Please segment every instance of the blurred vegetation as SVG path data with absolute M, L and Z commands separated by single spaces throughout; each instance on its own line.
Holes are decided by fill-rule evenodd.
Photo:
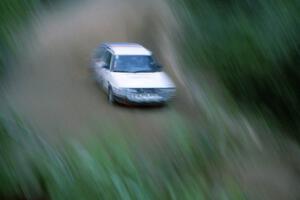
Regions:
M 264 114 L 268 118 L 274 120 L 286 130 L 292 130 L 292 132 L 299 132 L 300 109 L 299 105 L 300 95 L 299 87 L 300 83 L 300 72 L 299 67 L 300 49 L 300 2 L 296 0 L 283 1 L 279 0 L 260 0 L 246 1 L 228 0 L 224 1 L 210 0 L 172 0 L 173 4 L 180 19 L 183 23 L 185 37 L 183 39 L 182 47 L 186 57 L 185 61 L 194 67 L 194 72 L 199 74 L 199 69 L 203 71 L 209 71 L 217 75 L 234 97 L 243 109 L 253 109 Z M 300 140 L 300 134 L 296 137 Z M 182 10 L 181 14 L 178 10 Z
M 75 141 L 66 143 L 61 148 L 54 148 L 38 137 L 17 117 L 10 120 L 2 118 L 0 126 L 0 199 L 6 199 L 192 199 L 240 199 L 247 199 L 236 181 L 231 175 L 220 173 L 220 169 L 225 168 L 227 162 L 231 162 L 231 157 L 236 157 L 236 153 L 240 152 L 240 139 L 230 136 L 225 132 L 219 132 L 215 127 L 211 126 L 211 130 L 199 128 L 198 123 L 193 125 L 178 116 L 167 122 L 170 128 L 168 129 L 162 144 L 156 144 L 147 150 L 134 138 L 124 137 L 124 132 L 115 128 L 107 126 L 99 130 L 101 137 L 91 138 L 85 143 Z
M 246 199 L 246 196 L 232 176 L 221 173 L 228 163 L 235 162 L 245 148 L 255 149 L 255 137 L 250 135 L 249 124 L 240 116 L 236 116 L 239 120 L 235 121 L 218 107 L 219 103 L 212 102 L 212 99 L 206 99 L 202 119 L 195 119 L 195 123 L 189 122 L 178 116 L 165 123 L 170 127 L 161 145 L 153 148 L 153 152 L 141 151 L 137 141 L 122 136 L 122 131 L 109 127 L 103 127 L 100 138 L 91 138 L 89 142 L 83 144 L 76 141 L 69 143 L 58 149 L 50 145 L 36 135 L 19 119 L 15 117 L 8 120 L 6 116 L 0 119 L 0 199 L 134 199 Z M 198 66 L 191 69 L 197 74 L 201 70 L 211 71 L 218 76 L 242 107 L 255 108 L 255 114 L 263 112 L 270 118 L 274 117 L 289 129 L 299 128 L 299 78 L 300 12 L 300 2 L 296 0 L 284 1 L 276 0 L 272 1 L 268 0 L 239 1 L 235 0 L 220 1 L 214 0 L 172 0 L 183 23 L 184 33 L 182 47 L 186 62 L 192 66 Z M 54 2 L 50 0 L 0 0 L 0 70 L 3 71 L 8 62 L 13 57 L 18 44 L 15 36 L 29 18 L 44 5 L 50 5 Z M 198 121 L 202 121 L 203 127 Z
M 18 48 L 19 42 L 16 37 L 18 33 L 26 23 L 27 19 L 35 13 L 40 5 L 40 0 L 1 0 L 0 3 L 0 76 L 4 71 L 5 67 L 7 66 L 9 61 L 15 56 L 16 49 Z

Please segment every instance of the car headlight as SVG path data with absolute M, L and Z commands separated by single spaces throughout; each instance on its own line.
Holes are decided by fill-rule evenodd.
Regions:
M 115 94 L 121 96 L 125 96 L 129 94 L 135 93 L 137 92 L 136 89 L 126 88 L 113 88 L 114 95 Z
M 169 99 L 173 97 L 174 97 L 176 90 L 176 88 L 163 88 L 162 90 L 161 88 L 159 94 L 163 97 Z
M 127 94 L 133 93 L 137 93 L 137 90 L 136 89 L 128 88 L 126 89 L 125 89 Z
M 160 92 L 169 93 L 173 93 L 177 90 L 174 88 L 165 88 L 160 90 L 162 91 Z

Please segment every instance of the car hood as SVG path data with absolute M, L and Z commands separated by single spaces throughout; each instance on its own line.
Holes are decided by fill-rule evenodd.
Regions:
M 169 78 L 167 74 L 163 72 L 145 73 L 126 73 L 114 72 L 112 73 L 111 73 L 113 85 L 116 87 L 123 88 L 174 88 L 175 86 L 172 80 Z

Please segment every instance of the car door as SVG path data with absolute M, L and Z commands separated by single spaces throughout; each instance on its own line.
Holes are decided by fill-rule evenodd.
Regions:
M 92 68 L 94 76 L 96 80 L 99 84 L 102 84 L 103 80 L 102 73 L 102 69 L 105 64 L 104 59 L 105 53 L 105 49 L 103 48 L 100 48 L 96 49 L 92 59 Z
M 102 68 L 101 66 L 101 70 L 102 84 L 104 89 L 107 90 L 108 88 L 110 77 L 110 68 L 112 55 L 111 52 L 110 52 L 106 50 L 103 55 L 101 64 Z

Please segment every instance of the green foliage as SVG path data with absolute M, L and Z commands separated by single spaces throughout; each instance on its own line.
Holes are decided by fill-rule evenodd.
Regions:
M 176 11 L 181 10 L 183 14 L 179 15 L 183 19 L 183 24 L 185 37 L 182 44 L 185 55 L 187 61 L 191 61 L 190 65 L 198 67 L 193 70 L 199 71 L 199 69 L 212 71 L 219 77 L 234 96 L 242 105 L 258 107 L 262 111 L 275 116 L 282 122 L 287 122 L 286 125 L 296 127 L 300 119 L 299 106 L 300 101 L 299 82 L 300 78 L 299 61 L 300 53 L 299 49 L 300 45 L 300 2 L 296 0 L 286 1 L 275 0 L 236 1 L 231 0 L 223 1 L 199 0 L 173 0 Z
M 245 195 L 231 177 L 220 178 L 220 171 L 225 165 L 228 155 L 232 153 L 231 148 L 220 148 L 220 135 L 216 132 L 206 132 L 198 128 L 192 128 L 190 124 L 178 116 L 168 123 L 170 127 L 161 143 L 154 146 L 150 149 L 141 148 L 135 138 L 124 137 L 125 133 L 117 129 L 107 128 L 99 131 L 101 137 L 94 137 L 84 143 L 76 141 L 65 144 L 61 149 L 55 149 L 33 133 L 19 120 L 1 120 L 0 161 L 0 196 L 5 197 L 30 199 L 37 198 L 62 199 L 246 199 Z M 226 139 L 230 141 L 232 137 L 227 135 Z
M 0 75 L 3 71 L 6 64 L 7 66 L 8 61 L 13 57 L 15 52 L 18 47 L 20 41 L 16 37 L 20 29 L 31 15 L 32 15 L 36 12 L 40 2 L 39 0 L 1 0 L 0 3 Z

